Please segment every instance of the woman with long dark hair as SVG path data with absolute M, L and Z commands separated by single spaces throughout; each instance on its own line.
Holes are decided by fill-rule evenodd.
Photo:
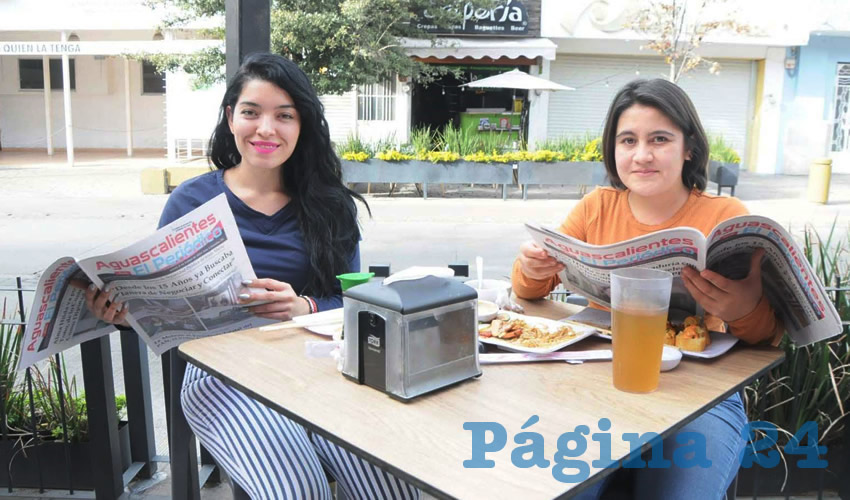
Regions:
M 250 55 L 228 84 L 210 143 L 210 160 L 218 169 L 183 183 L 170 195 L 159 222 L 161 228 L 221 193 L 225 193 L 258 280 L 244 283 L 258 292 L 241 295 L 240 300 L 254 315 L 284 321 L 296 316 L 342 306 L 342 296 L 337 274 L 360 271 L 359 232 L 355 201 L 366 202 L 342 183 L 340 162 L 332 148 L 323 107 L 305 74 L 292 61 L 271 53 Z M 187 367 L 181 395 L 182 407 L 192 430 L 218 463 L 253 499 L 331 499 L 325 468 L 351 498 L 418 498 L 418 490 L 324 439 L 225 384 L 193 365 Z M 89 290 L 89 306 L 104 320 L 122 324 L 127 311 L 118 303 L 107 304 L 107 294 Z

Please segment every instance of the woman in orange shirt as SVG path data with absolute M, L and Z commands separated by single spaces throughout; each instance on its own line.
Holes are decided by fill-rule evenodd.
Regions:
M 748 212 L 737 199 L 711 196 L 705 193 L 709 149 L 707 138 L 694 106 L 685 92 L 666 80 L 634 80 L 619 91 L 610 107 L 602 138 L 604 162 L 612 187 L 597 189 L 583 198 L 559 228 L 567 235 L 597 245 L 615 243 L 660 230 L 681 226 L 695 227 L 706 234 L 721 221 Z M 738 457 L 745 443 L 742 434 L 747 420 L 740 397 L 736 394 L 713 408 L 664 441 L 664 458 L 671 460 L 677 447 L 703 444 L 677 442 L 676 437 L 687 431 L 703 434 L 710 467 L 680 468 L 675 463 L 667 469 L 626 469 L 634 474 L 634 491 L 637 498 L 721 498 L 739 469 Z M 763 293 L 760 272 L 763 250 L 758 250 L 752 254 L 748 276 L 737 281 L 708 270 L 700 272 L 688 267 L 681 272 L 684 286 L 708 314 L 729 325 L 729 332 L 747 342 L 752 343 L 780 337 L 781 327 Z M 522 245 L 512 273 L 513 288 L 517 296 L 530 299 L 544 297 L 560 282 L 558 274 L 564 267 L 531 241 Z M 585 493 L 581 498 L 598 496 L 604 488 L 603 483 L 596 490 Z

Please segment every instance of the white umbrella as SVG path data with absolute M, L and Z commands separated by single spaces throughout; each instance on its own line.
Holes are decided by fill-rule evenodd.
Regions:
M 517 69 L 460 85 L 472 88 L 493 88 L 514 89 L 514 99 L 516 99 L 516 89 L 527 90 L 533 90 L 539 95 L 540 91 L 547 90 L 551 91 L 564 90 L 575 90 L 574 88 L 562 85 L 543 78 L 530 75 Z M 523 117 L 521 114 L 520 121 L 519 139 L 522 140 L 523 130 Z M 511 108 L 511 115 L 515 114 Z
M 574 88 L 562 85 L 543 78 L 530 75 L 515 68 L 514 70 L 507 72 L 473 81 L 462 85 L 463 86 L 475 88 L 498 88 L 513 89 L 536 90 L 549 90 L 553 91 L 562 90 L 575 90 Z

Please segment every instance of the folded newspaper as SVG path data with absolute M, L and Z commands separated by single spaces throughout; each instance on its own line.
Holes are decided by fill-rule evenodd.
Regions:
M 537 244 L 566 267 L 559 277 L 565 287 L 599 304 L 610 307 L 610 270 L 627 267 L 645 267 L 669 271 L 674 275 L 670 307 L 695 312 L 698 307 L 682 283 L 681 270 L 687 265 L 699 270 L 710 269 L 730 279 L 744 279 L 749 271 L 751 253 L 761 247 L 767 253 L 762 265 L 762 276 L 764 291 L 791 337 L 799 345 L 806 345 L 841 333 L 842 327 L 839 315 L 802 251 L 789 233 L 779 224 L 769 218 L 753 215 L 744 215 L 727 220 L 717 225 L 706 238 L 698 229 L 686 227 L 663 230 L 612 245 L 591 245 L 565 235 L 556 230 L 529 224 L 525 225 Z
M 247 291 L 242 281 L 256 278 L 225 195 L 221 194 L 146 238 L 122 250 L 77 261 L 72 257 L 60 258 L 45 270 L 38 284 L 26 328 L 19 365 L 21 369 L 77 344 L 115 331 L 115 326 L 99 320 L 85 306 L 85 292 L 90 283 L 109 293 L 111 300 L 118 300 L 128 307 L 127 321 L 155 353 L 159 354 L 188 340 L 264 325 L 275 321 L 254 316 L 238 303 L 237 296 Z

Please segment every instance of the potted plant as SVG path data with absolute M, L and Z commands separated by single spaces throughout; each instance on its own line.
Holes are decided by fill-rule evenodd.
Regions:
M 781 345 L 787 355 L 784 363 L 770 371 L 766 377 L 746 389 L 745 400 L 749 419 L 768 421 L 779 429 L 775 450 L 779 452 L 781 460 L 777 467 L 763 468 L 755 465 L 751 468 L 742 468 L 739 473 L 738 492 L 745 495 L 752 495 L 758 474 L 758 494 L 799 494 L 816 490 L 822 484 L 825 489 L 849 488 L 845 472 L 850 466 L 849 447 L 850 435 L 850 337 L 846 326 L 842 335 L 807 346 L 795 346 L 786 336 Z M 849 280 L 847 249 L 844 241 L 834 241 L 834 226 L 825 240 L 811 226 L 805 229 L 803 251 L 825 286 Z M 827 468 L 800 468 L 797 463 L 803 456 L 789 453 L 786 447 L 806 422 L 815 422 L 817 431 L 817 445 L 826 446 L 826 454 L 820 457 L 828 462 Z M 850 321 L 850 296 L 837 291 L 836 306 L 843 321 Z M 808 434 L 805 444 L 812 447 L 814 435 Z M 760 433 L 757 438 L 765 438 L 766 434 Z
M 37 488 L 40 484 L 49 489 L 68 489 L 73 483 L 74 489 L 94 489 L 92 449 L 88 437 L 88 417 L 84 392 L 78 391 L 75 376 L 69 378 L 61 355 L 59 363 L 51 357 L 44 371 L 37 367 L 31 368 L 34 417 L 31 411 L 28 387 L 15 376 L 23 330 L 21 326 L 4 324 L 0 328 L 0 389 L 4 398 L 6 420 L 0 424 L 5 426 L 5 439 L 0 440 L 0 466 L 6 470 L 0 474 L 0 487 Z M 122 419 L 126 405 L 126 397 L 120 394 L 116 399 L 116 404 L 123 470 L 130 467 L 129 428 Z M 60 402 L 60 369 L 63 397 Z M 72 484 L 68 476 L 69 469 L 74 480 Z M 66 446 L 70 461 L 66 460 Z
M 527 159 L 518 163 L 518 183 L 522 185 L 523 199 L 527 199 L 527 188 L 528 184 L 549 185 L 579 185 L 581 195 L 585 193 L 588 186 L 605 184 L 606 172 L 602 161 L 601 138 L 592 138 L 588 135 L 583 139 L 567 137 L 538 144 L 538 150 Z
M 739 155 L 724 139 L 722 135 L 710 137 L 709 142 L 710 149 L 709 158 L 709 180 L 716 183 L 718 187 L 717 194 L 719 195 L 722 187 L 731 187 L 731 196 L 734 196 L 735 190 L 738 181 L 741 160 Z

